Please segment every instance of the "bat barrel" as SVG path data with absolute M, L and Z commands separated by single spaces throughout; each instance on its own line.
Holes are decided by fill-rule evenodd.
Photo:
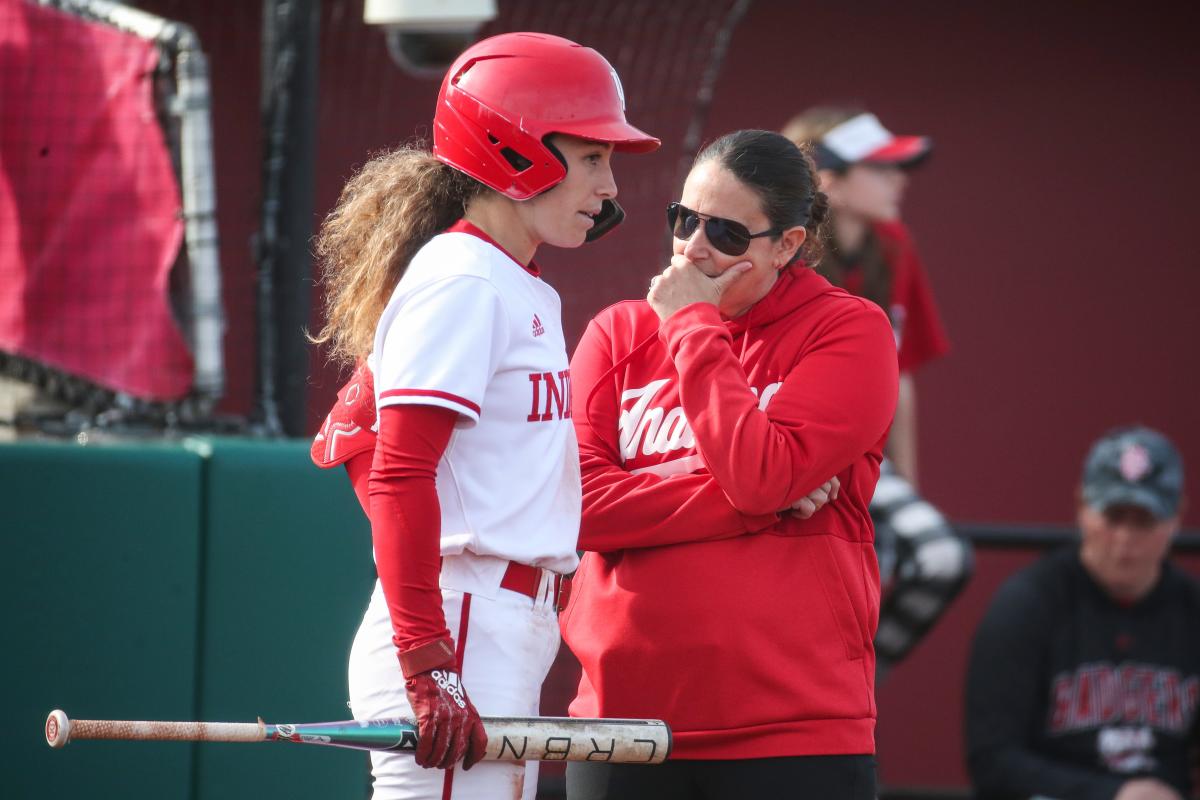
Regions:
M 550 717 L 526 718 L 484 717 L 483 722 L 488 735 L 488 745 L 485 758 L 495 760 L 586 761 L 656 764 L 662 763 L 669 756 L 672 744 L 670 727 L 659 720 L 563 718 Z

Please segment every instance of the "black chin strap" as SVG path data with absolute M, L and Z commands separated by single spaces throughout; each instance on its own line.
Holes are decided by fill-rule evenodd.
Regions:
M 596 216 L 594 226 L 586 233 L 585 242 L 593 242 L 608 233 L 624 220 L 625 214 L 620 205 L 615 200 L 605 199 L 601 212 Z

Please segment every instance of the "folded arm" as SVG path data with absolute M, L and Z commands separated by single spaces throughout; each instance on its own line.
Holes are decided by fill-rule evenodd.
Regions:
M 873 307 L 858 305 L 829 321 L 784 380 L 763 411 L 732 348 L 732 336 L 711 304 L 697 303 L 680 310 L 663 323 L 662 336 L 679 375 L 682 402 L 703 459 L 734 508 L 746 514 L 759 514 L 792 505 L 881 442 L 892 420 L 897 396 L 897 366 L 893 335 L 885 317 Z

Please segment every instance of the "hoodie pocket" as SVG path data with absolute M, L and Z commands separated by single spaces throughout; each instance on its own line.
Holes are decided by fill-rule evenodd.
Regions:
M 847 660 L 857 660 L 865 657 L 869 643 L 868 627 L 861 618 L 864 611 L 853 600 L 854 596 L 866 597 L 865 587 L 860 586 L 863 579 L 860 570 L 850 568 L 843 561 L 852 547 L 854 559 L 857 564 L 859 543 L 846 542 L 834 536 L 824 535 L 818 537 L 822 542 L 828 558 L 816 571 L 831 614 L 841 637 Z

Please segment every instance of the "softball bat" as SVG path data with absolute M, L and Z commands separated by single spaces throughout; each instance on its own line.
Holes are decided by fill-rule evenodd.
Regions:
M 76 740 L 118 740 L 240 742 L 282 741 L 366 750 L 415 752 L 419 730 L 412 720 L 403 718 L 291 724 L 244 723 L 101 720 L 70 720 L 62 710 L 51 711 L 45 723 L 46 742 L 54 749 Z M 665 721 L 630 719 L 596 719 L 553 717 L 481 717 L 489 741 L 484 760 L 507 761 L 588 761 L 657 764 L 667 759 L 671 748 L 671 732 Z

